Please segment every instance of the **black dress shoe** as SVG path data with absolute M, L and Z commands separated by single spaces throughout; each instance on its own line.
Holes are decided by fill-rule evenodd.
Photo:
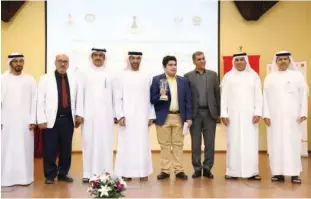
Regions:
M 89 178 L 82 178 L 82 182 L 85 183 L 89 183 L 90 178 L 89 180 Z
M 161 172 L 157 177 L 158 181 L 159 180 L 165 179 L 170 177 L 170 174 L 164 173 L 166 172 Z
M 176 178 L 183 179 L 183 180 L 187 180 L 188 178 L 188 177 L 184 172 L 180 172 L 176 174 Z
M 208 178 L 212 178 L 210 179 L 214 178 L 213 174 L 208 170 L 205 170 L 204 168 L 203 172 L 203 176 Z
M 73 182 L 73 178 L 70 177 L 66 175 L 67 176 L 58 176 L 58 181 L 72 182 Z
M 199 171 L 195 171 L 192 176 L 192 178 L 197 178 L 202 176 L 202 171 L 201 170 Z
M 46 179 L 45 182 L 45 184 L 54 184 L 54 179 Z

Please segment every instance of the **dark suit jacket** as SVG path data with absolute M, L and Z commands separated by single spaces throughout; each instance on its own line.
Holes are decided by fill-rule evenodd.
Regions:
M 171 100 L 170 90 L 168 90 L 168 101 L 161 101 L 160 98 L 160 80 L 162 79 L 166 79 L 166 74 L 162 74 L 157 76 L 153 77 L 152 84 L 150 90 L 150 102 L 154 105 L 156 116 L 155 124 L 159 125 L 163 125 L 164 124 L 168 114 L 170 106 Z M 177 85 L 178 99 L 178 104 L 181 118 L 183 123 L 187 120 L 192 120 L 191 94 L 188 81 L 184 78 L 179 76 L 176 76 Z
M 205 75 L 207 76 L 206 80 L 207 88 L 206 92 L 207 92 L 208 107 L 211 114 L 213 118 L 217 119 L 217 116 L 220 116 L 220 92 L 218 76 L 216 72 L 210 70 L 206 70 Z M 190 72 L 184 75 L 184 76 L 189 82 L 192 95 L 192 101 L 193 119 L 194 119 L 197 113 L 199 104 L 198 90 L 197 90 L 195 78 L 196 72 L 195 70 L 194 70 Z

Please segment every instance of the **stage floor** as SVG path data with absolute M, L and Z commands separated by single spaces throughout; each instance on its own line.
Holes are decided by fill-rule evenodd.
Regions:
M 176 180 L 173 174 L 170 180 L 157 181 L 156 177 L 159 172 L 159 164 L 160 156 L 158 152 L 153 152 L 153 161 L 154 171 L 147 182 L 141 182 L 136 179 L 128 183 L 128 189 L 126 193 L 126 197 L 131 198 L 201 198 L 244 197 L 254 197 L 259 198 L 263 197 L 306 198 L 311 197 L 311 157 L 302 159 L 304 171 L 301 176 L 302 182 L 301 186 L 290 183 L 290 178 L 286 178 L 286 182 L 270 182 L 271 175 L 268 160 L 268 156 L 262 152 L 260 155 L 260 173 L 262 177 L 262 181 L 236 180 L 224 180 L 225 170 L 225 153 L 216 153 L 215 158 L 215 164 L 212 171 L 215 177 L 214 179 L 200 178 L 193 180 L 191 177 L 192 172 L 191 159 L 191 153 L 186 151 L 183 159 L 185 170 L 189 177 L 188 181 Z M 87 192 L 88 185 L 81 182 L 82 174 L 82 156 L 79 152 L 72 156 L 72 164 L 70 176 L 74 178 L 74 183 L 57 182 L 53 185 L 45 185 L 44 182 L 42 159 L 35 159 L 35 181 L 32 185 L 26 186 L 6 187 L 1 189 L 2 198 L 14 198 L 12 197 L 25 198 L 37 197 L 44 198 L 82 198 L 91 197 Z

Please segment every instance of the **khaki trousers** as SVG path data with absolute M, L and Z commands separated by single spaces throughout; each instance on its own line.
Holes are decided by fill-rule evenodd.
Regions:
M 184 137 L 182 132 L 183 126 L 181 118 L 179 114 L 168 114 L 167 118 L 165 122 L 162 126 L 156 125 L 156 127 L 158 142 L 160 144 L 161 150 L 161 171 L 169 174 L 170 172 L 172 161 L 175 173 L 183 172 L 182 160 L 183 152 Z M 171 155 L 173 155 L 173 162 L 172 160 Z

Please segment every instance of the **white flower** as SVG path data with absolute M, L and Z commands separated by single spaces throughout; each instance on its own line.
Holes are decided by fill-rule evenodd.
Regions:
M 101 182 L 106 183 L 109 178 L 109 176 L 105 175 L 101 175 L 100 178 Z
M 102 186 L 104 187 L 100 187 L 102 188 L 98 190 L 100 193 L 100 197 L 107 196 L 108 196 L 108 192 L 110 191 L 110 188 L 106 186 Z

